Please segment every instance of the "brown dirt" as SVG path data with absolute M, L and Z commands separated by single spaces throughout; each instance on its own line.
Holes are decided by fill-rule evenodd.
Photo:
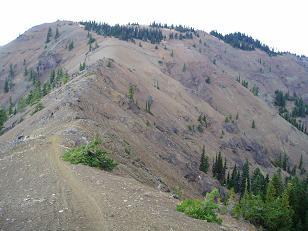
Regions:
M 61 137 L 53 136 L 49 138 L 42 137 L 36 140 L 27 141 L 17 147 L 9 154 L 5 154 L 0 163 L 1 182 L 0 187 L 1 192 L 0 213 L 1 230 L 202 230 L 222 230 L 219 226 L 202 221 L 191 219 L 182 214 L 175 211 L 175 206 L 178 201 L 172 198 L 168 194 L 156 191 L 149 187 L 143 185 L 130 178 L 118 176 L 102 171 L 84 166 L 73 166 L 61 160 Z

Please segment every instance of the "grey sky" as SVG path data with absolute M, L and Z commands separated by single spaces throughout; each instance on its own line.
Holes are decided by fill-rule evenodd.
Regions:
M 154 20 L 160 22 L 171 24 L 183 24 L 208 31 L 215 29 L 220 32 L 227 33 L 238 31 L 248 34 L 260 40 L 270 46 L 283 51 L 289 51 L 308 56 L 308 30 L 307 25 L 308 19 L 307 14 L 308 4 L 308 0 L 212 0 L 191 0 L 179 1 L 155 0 L 151 1 L 133 0 L 126 1 L 112 0 L 105 1 L 101 0 L 76 1 L 60 0 L 41 1 L 37 0 L 1 0 L 0 21 L 1 34 L 0 37 L 0 45 L 3 45 L 14 39 L 20 34 L 31 27 L 46 22 L 50 22 L 63 19 L 76 21 L 85 20 L 90 20 L 104 21 L 110 23 L 119 23 L 138 22 L 141 24 L 148 24 Z

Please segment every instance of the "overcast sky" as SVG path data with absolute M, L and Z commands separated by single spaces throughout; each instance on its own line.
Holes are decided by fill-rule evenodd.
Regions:
M 238 31 L 248 34 L 277 49 L 283 51 L 289 51 L 308 56 L 308 0 L 188 0 L 182 1 L 154 0 L 150 1 L 142 0 L 128 0 L 124 1 L 114 0 L 89 0 L 85 1 L 51 0 L 47 1 L 37 0 L 1 0 L 0 7 L 0 45 L 6 44 L 31 27 L 46 22 L 52 22 L 58 19 L 78 21 L 85 20 L 94 20 L 107 22 L 112 24 L 116 23 L 125 24 L 129 22 L 138 22 L 141 24 L 148 24 L 153 21 L 161 22 L 171 24 L 183 24 L 207 31 L 216 30 L 223 33 L 228 33 Z

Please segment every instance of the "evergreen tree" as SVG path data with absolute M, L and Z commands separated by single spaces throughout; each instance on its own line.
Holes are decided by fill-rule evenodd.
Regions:
M 28 76 L 28 70 L 26 66 L 24 69 L 24 75 L 25 77 Z
M 153 101 L 152 96 L 148 96 L 147 100 L 146 101 L 146 111 L 151 114 L 151 108 Z
M 81 71 L 85 70 L 86 66 L 85 62 L 81 63 L 80 62 L 79 71 Z
M 268 199 L 265 204 L 264 219 L 265 227 L 266 227 L 270 230 L 290 230 L 292 226 L 292 222 L 293 210 L 290 208 L 289 203 L 289 199 L 288 195 L 287 190 L 286 190 L 281 193 L 283 195 L 280 197 L 273 197 L 274 193 L 268 197 L 266 198 Z M 271 183 L 268 184 L 273 186 L 274 189 L 275 185 L 270 182 Z M 278 193 L 276 190 L 276 194 Z
M 284 185 L 282 180 L 281 171 L 279 168 L 278 170 L 273 176 L 271 180 L 272 183 L 275 189 L 276 194 L 275 197 L 281 196 L 282 193 L 284 188 Z
M 286 98 L 282 91 L 278 90 L 275 91 L 275 96 L 274 101 L 275 105 L 282 107 L 285 107 L 286 102 Z
M 301 153 L 301 155 L 298 167 L 300 170 L 303 168 L 303 156 Z
M 251 180 L 251 193 L 254 195 L 260 195 L 264 196 L 263 193 L 264 193 L 266 189 L 266 185 L 265 178 L 261 172 L 259 168 L 256 168 L 253 173 Z
M 52 38 L 52 30 L 50 26 L 48 29 L 46 40 L 45 44 L 46 43 L 49 43 L 50 41 L 51 36 Z
M 232 171 L 231 176 L 229 180 L 227 185 L 229 189 L 234 188 L 236 184 L 235 180 L 236 181 L 237 172 L 237 168 L 236 164 L 235 164 Z
M 2 108 L 0 106 L 0 132 L 1 130 L 3 126 L 3 125 L 7 119 L 7 115 L 6 111 Z
M 304 230 L 303 224 L 307 224 L 308 220 L 306 220 L 308 212 L 308 195 L 307 197 L 308 192 L 307 187 L 308 187 L 307 182 L 300 180 L 296 177 L 292 178 L 294 179 L 291 179 L 288 185 L 288 190 L 289 202 L 290 206 L 294 212 L 293 217 L 293 225 L 295 228 L 295 230 Z
M 9 103 L 8 115 L 12 115 L 13 113 L 13 106 L 12 99 L 10 96 Z
M 249 193 L 250 191 L 250 184 L 249 167 L 249 163 L 247 159 L 246 159 L 245 163 L 244 163 L 242 171 L 241 188 L 240 193 L 241 191 L 241 196 L 243 196 L 245 192 L 245 189 L 247 183 L 247 189 Z
M 74 47 L 74 42 L 72 41 L 70 41 L 68 48 L 70 52 Z
M 8 93 L 10 89 L 9 86 L 9 80 L 7 79 L 5 79 L 4 88 L 4 92 L 7 93 Z
M 282 165 L 283 170 L 286 171 L 288 166 L 288 158 L 286 153 L 284 153 L 284 155 Z
M 216 154 L 216 158 L 212 168 L 213 176 L 214 177 L 222 184 L 223 184 L 225 180 L 226 164 L 225 162 L 225 166 L 223 160 L 223 159 L 220 151 L 219 150 L 218 157 Z
M 128 91 L 128 98 L 132 101 L 134 101 L 134 95 L 135 89 L 133 85 L 130 85 Z
M 203 145 L 200 164 L 199 170 L 205 173 L 209 172 L 208 171 L 209 165 L 208 161 L 208 157 L 209 156 L 205 155 L 205 146 Z
M 59 35 L 60 37 L 58 26 L 56 29 L 55 38 L 54 36 L 55 39 L 59 38 Z
M 14 77 L 15 73 L 14 74 L 14 69 L 13 64 L 10 64 L 9 75 L 8 77 L 11 81 Z
M 252 128 L 256 128 L 255 121 L 253 119 L 252 124 Z

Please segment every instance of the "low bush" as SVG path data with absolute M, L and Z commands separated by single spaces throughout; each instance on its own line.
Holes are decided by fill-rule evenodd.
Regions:
M 92 140 L 89 144 L 80 146 L 72 149 L 64 153 L 63 158 L 63 160 L 68 161 L 73 164 L 82 164 L 87 165 L 92 167 L 96 167 L 105 170 L 110 171 L 114 169 L 114 168 L 117 164 L 114 160 L 109 157 L 107 152 L 101 148 L 100 147 L 101 142 L 100 140 L 96 138 L 96 139 Z
M 34 110 L 31 114 L 32 115 L 36 113 L 44 108 L 43 104 L 40 102 L 39 102 L 35 105 Z
M 222 219 L 217 216 L 217 211 L 219 207 L 219 205 L 214 201 L 219 197 L 219 193 L 217 189 L 215 189 L 211 192 L 206 194 L 206 196 L 204 200 L 194 199 L 187 199 L 183 201 L 178 205 L 177 206 L 177 211 L 182 212 L 191 217 L 198 219 L 205 220 L 209 222 L 214 222 L 220 224 L 222 223 Z

